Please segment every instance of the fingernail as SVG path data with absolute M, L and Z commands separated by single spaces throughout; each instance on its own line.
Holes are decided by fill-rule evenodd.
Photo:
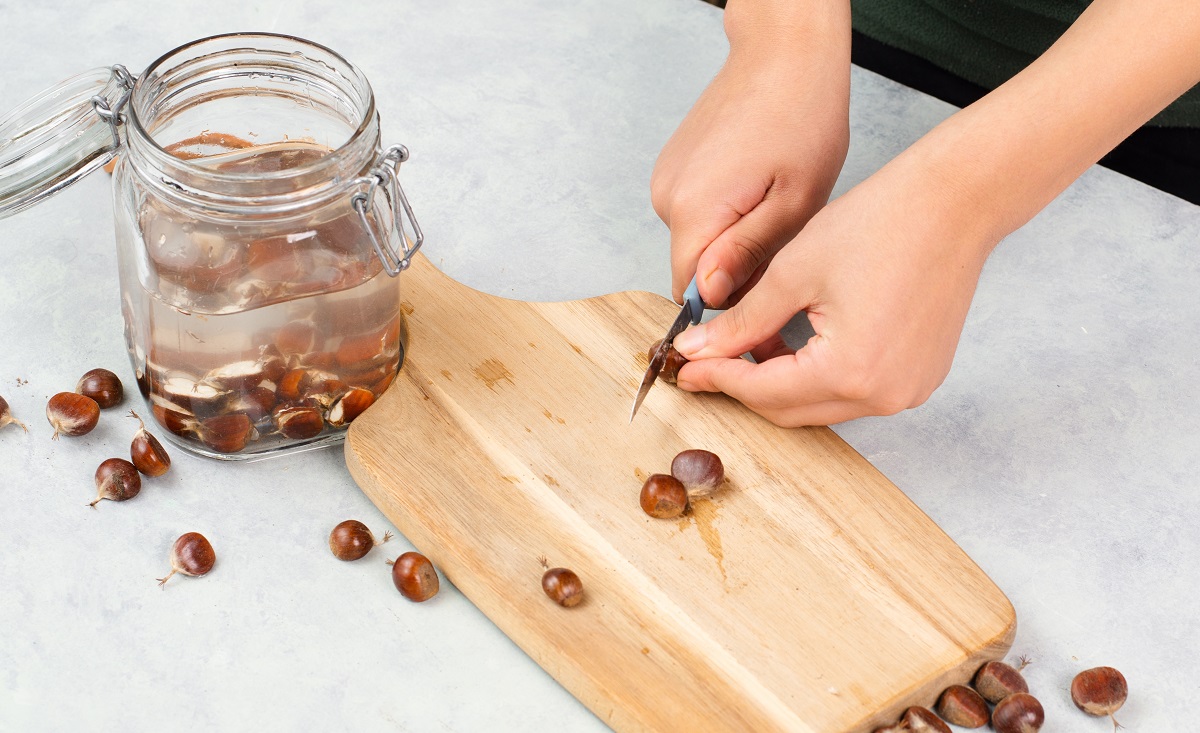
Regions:
M 714 301 L 711 305 L 720 305 L 733 293 L 733 282 L 728 273 L 718 267 L 716 267 L 706 275 L 703 279 L 705 286 L 704 290 Z
M 686 357 L 689 357 L 704 347 L 706 340 L 706 324 L 700 324 L 687 329 L 675 337 L 673 344 L 677 350 Z

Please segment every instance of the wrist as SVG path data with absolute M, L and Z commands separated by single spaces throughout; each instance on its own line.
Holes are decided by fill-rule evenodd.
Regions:
M 730 46 L 730 56 L 744 56 L 758 58 L 794 57 L 798 52 L 810 55 L 815 53 L 845 60 L 849 65 L 851 19 L 849 0 L 729 0 L 724 13 L 724 27 Z

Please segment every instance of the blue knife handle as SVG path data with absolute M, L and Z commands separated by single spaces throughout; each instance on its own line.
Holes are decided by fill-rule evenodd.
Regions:
M 691 304 L 691 322 L 694 326 L 699 323 L 702 317 L 705 306 L 703 301 L 698 291 L 697 281 L 694 275 L 683 296 L 685 303 Z

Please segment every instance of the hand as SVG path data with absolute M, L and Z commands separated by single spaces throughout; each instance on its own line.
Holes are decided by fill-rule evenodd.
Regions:
M 734 301 L 765 264 L 826 202 L 845 159 L 848 142 L 849 38 L 847 10 L 845 31 L 823 31 L 822 42 L 807 46 L 816 31 L 803 38 L 805 48 L 796 49 L 794 28 L 787 34 L 791 43 L 776 43 L 765 30 L 749 41 L 747 31 L 731 41 L 730 57 L 661 151 L 651 179 L 651 198 L 656 211 L 671 230 L 672 292 L 678 302 L 693 274 L 698 274 L 698 290 L 707 304 L 718 306 Z M 814 29 L 830 25 L 813 22 Z
M 947 375 L 983 262 L 996 243 L 1030 218 L 1119 141 L 1200 80 L 1200 6 L 1189 0 L 1096 0 L 1046 53 L 995 91 L 945 121 L 877 173 L 820 212 L 771 262 L 759 281 L 733 309 L 676 337 L 675 347 L 693 361 L 680 369 L 678 385 L 688 390 L 725 391 L 781 426 L 828 424 L 870 414 L 891 414 L 923 403 Z M 778 330 L 799 311 L 806 311 L 816 334 L 796 353 L 784 345 Z M 760 364 L 739 358 L 748 350 Z
M 831 424 L 866 415 L 891 414 L 923 403 L 947 375 L 982 266 L 994 242 L 991 230 L 964 223 L 950 204 L 950 187 L 938 187 L 935 177 L 908 159 L 898 159 L 815 215 L 801 233 L 777 254 L 756 285 L 732 309 L 677 336 L 674 346 L 691 361 L 680 370 L 677 385 L 689 391 L 723 391 L 777 424 L 787 426 Z M 806 310 L 815 334 L 799 352 L 786 347 L 778 331 L 800 311 Z M 739 358 L 750 351 L 760 363 Z

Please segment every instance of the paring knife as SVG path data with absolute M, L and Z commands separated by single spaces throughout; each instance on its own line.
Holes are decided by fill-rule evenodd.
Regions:
M 668 330 L 666 335 L 655 350 L 634 401 L 630 416 L 630 424 L 646 395 L 656 380 L 666 360 L 668 350 L 676 336 L 689 326 L 700 322 L 704 309 L 704 303 L 698 291 L 697 282 L 694 276 L 683 295 L 684 302 L 678 315 Z

